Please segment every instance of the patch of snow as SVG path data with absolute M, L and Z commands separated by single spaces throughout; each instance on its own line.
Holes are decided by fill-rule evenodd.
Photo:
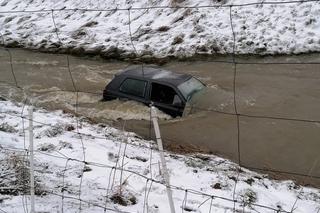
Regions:
M 163 180 L 159 170 L 159 152 L 149 149 L 156 147 L 155 142 L 142 140 L 132 133 L 118 130 L 103 124 L 92 125 L 82 119 L 78 120 L 70 114 L 65 114 L 60 111 L 49 112 L 42 109 L 35 109 L 34 118 L 36 180 L 37 186 L 41 189 L 36 197 L 36 210 L 40 212 L 61 212 L 63 207 L 64 212 L 79 212 L 80 204 L 78 198 L 82 199 L 81 208 L 83 212 L 102 212 L 105 208 L 117 211 L 140 212 L 144 211 L 165 213 L 170 211 L 164 184 L 157 183 Z M 217 198 L 212 199 L 202 195 L 207 194 L 233 199 L 233 193 L 235 189 L 235 199 L 242 202 L 235 206 L 236 210 L 247 212 L 274 212 L 252 204 L 259 204 L 269 206 L 276 209 L 290 211 L 297 199 L 294 212 L 298 213 L 319 211 L 320 205 L 320 189 L 300 186 L 291 181 L 278 181 L 270 179 L 267 175 L 261 174 L 242 168 L 242 172 L 238 173 L 238 165 L 217 156 L 200 154 L 186 155 L 165 152 L 172 185 L 178 187 L 172 191 L 176 210 L 180 211 L 205 212 L 233 212 L 233 202 Z M 27 121 L 20 118 L 20 114 L 27 116 L 27 106 L 23 109 L 23 104 L 14 104 L 9 101 L 0 101 L 0 125 L 8 127 L 0 130 L 0 159 L 8 159 L 13 156 L 19 156 L 24 159 L 23 150 L 29 146 L 28 141 Z M 20 213 L 24 212 L 23 198 L 27 200 L 29 206 L 29 196 L 21 189 L 18 193 L 0 193 L 1 211 Z M 0 160 L 0 167 L 13 177 L 19 177 L 16 168 L 3 163 L 10 161 Z M 19 188 L 15 182 L 11 182 L 0 176 L 1 191 L 6 186 Z M 123 172 L 111 168 L 123 165 Z M 191 194 L 193 189 L 204 194 Z M 234 182 L 237 176 L 238 180 L 236 187 Z M 188 194 L 182 189 L 188 189 Z M 86 164 L 82 163 L 85 157 Z
M 198 54 L 228 54 L 233 52 L 233 36 L 230 23 L 229 7 L 221 7 L 207 8 L 184 8 L 180 9 L 168 8 L 162 8 L 138 10 L 131 10 L 130 14 L 133 48 L 130 37 L 129 28 L 129 10 L 95 11 L 72 10 L 62 11 L 57 11 L 53 13 L 58 30 L 59 36 L 63 44 L 59 45 L 51 15 L 51 11 L 35 13 L 0 13 L 0 31 L 6 45 L 19 45 L 27 48 L 52 50 L 65 49 L 75 52 L 84 52 L 96 54 L 100 54 L 105 57 L 119 57 L 124 58 L 132 56 L 136 50 L 140 56 L 153 57 L 165 57 L 169 56 L 182 57 L 188 57 Z M 232 19 L 236 40 L 236 54 L 292 54 L 314 52 L 320 52 L 320 2 L 298 3 L 285 4 L 255 5 L 243 7 L 232 7 Z M 28 2 L 21 0 L 2 0 L 0 11 L 33 10 L 71 8 L 102 9 L 174 6 L 182 6 L 227 5 L 257 2 L 263 2 L 259 0 L 248 0 L 244 1 L 236 0 L 219 1 L 203 0 L 186 0 L 180 3 L 166 0 L 142 1 L 133 0 L 112 2 L 108 1 L 81 1 L 73 0 L 61 1 L 39 0 Z

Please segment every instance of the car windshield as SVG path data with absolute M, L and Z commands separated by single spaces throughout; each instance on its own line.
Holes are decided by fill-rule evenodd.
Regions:
M 185 99 L 188 100 L 192 97 L 192 95 L 201 90 L 206 86 L 201 82 L 195 78 L 193 77 L 179 85 L 178 88 L 181 92 Z

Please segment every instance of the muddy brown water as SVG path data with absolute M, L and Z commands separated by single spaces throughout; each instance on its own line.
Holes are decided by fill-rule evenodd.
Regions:
M 192 114 L 182 118 L 173 119 L 159 111 L 161 133 L 166 147 L 179 151 L 185 150 L 211 152 L 228 158 L 248 168 L 265 169 L 272 171 L 280 171 L 282 177 L 296 178 L 306 183 L 320 185 L 320 123 L 239 116 L 239 136 L 237 125 L 237 116 L 213 112 L 216 110 L 228 113 L 235 113 L 233 91 L 234 65 L 229 63 L 219 63 L 202 60 L 197 61 L 183 62 L 174 61 L 166 64 L 164 68 L 178 72 L 192 74 L 207 84 L 208 90 L 196 100 L 199 108 L 212 110 L 214 111 L 201 110 L 194 108 Z M 74 89 L 91 93 L 78 92 L 79 103 L 77 112 L 97 122 L 106 122 L 119 128 L 122 124 L 121 119 L 126 119 L 126 130 L 133 131 L 146 138 L 150 137 L 149 124 L 149 108 L 141 104 L 130 101 L 125 102 L 121 101 L 101 102 L 102 90 L 117 72 L 131 64 L 117 61 L 107 61 L 99 59 L 69 56 L 70 69 L 76 88 L 74 88 L 67 66 L 66 55 L 41 53 L 19 49 L 10 49 L 14 73 L 19 86 L 23 87 L 35 105 L 51 109 L 61 109 L 72 112 L 75 108 L 76 94 L 72 92 L 57 91 L 62 90 L 74 91 Z M 236 104 L 238 113 L 259 116 L 277 117 L 320 121 L 320 64 L 237 64 L 236 87 Z M 0 91 L 2 95 L 9 96 L 15 100 L 20 101 L 24 98 L 22 92 L 14 87 L 15 83 L 11 70 L 9 53 L 1 48 L 0 53 Z M 253 63 L 274 62 L 320 62 L 320 54 L 310 54 L 306 55 L 269 57 L 238 57 L 236 61 Z M 213 59 L 216 60 L 232 60 L 227 56 Z

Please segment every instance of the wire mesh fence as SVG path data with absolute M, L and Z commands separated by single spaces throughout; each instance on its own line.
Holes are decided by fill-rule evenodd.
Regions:
M 208 60 L 213 63 L 230 64 L 231 68 L 232 109 L 227 111 L 211 108 L 204 108 L 193 106 L 191 110 L 210 113 L 215 116 L 215 114 L 231 117 L 233 136 L 232 144 L 233 150 L 231 158 L 239 164 L 235 167 L 236 174 L 234 180 L 233 197 L 226 197 L 172 185 L 169 186 L 171 190 L 183 192 L 184 197 L 180 206 L 182 212 L 188 211 L 187 204 L 188 196 L 202 196 L 204 200 L 200 207 L 205 204 L 210 206 L 209 212 L 213 211 L 213 204 L 217 199 L 233 203 L 233 208 L 229 211 L 240 212 L 247 206 L 247 202 L 236 197 L 237 186 L 243 167 L 275 173 L 299 176 L 302 182 L 307 182 L 311 179 L 319 180 L 320 176 L 317 172 L 319 165 L 319 152 L 310 152 L 313 159 L 304 163 L 309 167 L 297 172 L 273 169 L 273 165 L 269 167 L 261 167 L 261 164 L 250 164 L 248 158 L 255 158 L 260 153 L 253 150 L 256 137 L 251 138 L 243 137 L 247 132 L 264 129 L 263 135 L 271 133 L 265 130 L 269 127 L 263 121 L 270 121 L 285 122 L 285 125 L 298 124 L 299 128 L 309 129 L 311 125 L 319 125 L 320 121 L 317 117 L 312 120 L 310 116 L 300 117 L 299 115 L 291 117 L 287 116 L 262 113 L 247 113 L 240 105 L 241 93 L 238 89 L 239 79 L 242 74 L 239 70 L 240 66 L 295 65 L 311 65 L 318 66 L 320 62 L 316 61 L 300 62 L 248 62 L 237 59 L 237 36 L 235 32 L 234 13 L 233 9 L 237 7 L 245 7 L 257 5 L 281 5 L 311 3 L 319 3 L 315 0 L 299 1 L 264 2 L 232 5 L 226 4 L 217 4 L 198 6 L 160 6 L 101 9 L 68 8 L 58 9 L 24 10 L 0 11 L 0 14 L 11 14 L 42 13 L 51 17 L 53 30 L 41 33 L 55 35 L 55 45 L 60 48 L 67 46 L 64 42 L 65 35 L 61 36 L 61 33 L 68 32 L 59 29 L 56 18 L 62 12 L 75 12 L 79 11 L 87 13 L 96 12 L 119 12 L 127 14 L 127 33 L 128 41 L 131 45 L 134 61 L 141 66 L 142 73 L 145 65 L 143 55 L 136 46 L 137 44 L 132 31 L 133 13 L 143 11 L 162 9 L 220 9 L 228 12 L 232 44 L 231 60 Z M 95 162 L 86 161 L 86 149 L 85 142 L 87 135 L 81 131 L 83 113 L 79 109 L 79 100 L 83 94 L 100 96 L 101 92 L 81 90 L 77 83 L 81 77 L 71 68 L 70 57 L 66 55 L 61 55 L 65 59 L 64 80 L 69 84 L 62 89 L 57 86 L 54 90 L 41 92 L 41 95 L 59 92 L 64 92 L 73 94 L 71 102 L 73 108 L 72 112 L 76 115 L 75 128 L 69 131 L 76 136 L 81 145 L 82 155 L 76 158 L 66 156 L 60 153 L 54 154 L 35 150 L 36 155 L 42 155 L 63 160 L 65 166 L 61 173 L 62 180 L 60 188 L 60 192 L 54 189 L 46 190 L 43 193 L 61 198 L 60 212 L 65 212 L 64 206 L 66 200 L 75 202 L 79 212 L 84 211 L 83 205 L 92 206 L 105 212 L 130 212 L 111 207 L 109 203 L 111 194 L 120 183 L 120 193 L 121 185 L 124 181 L 123 173 L 139 177 L 145 181 L 145 186 L 143 212 L 148 211 L 148 198 L 152 185 L 166 186 L 164 182 L 160 179 L 153 177 L 151 171 L 149 176 L 124 167 L 127 146 L 147 148 L 150 152 L 150 163 L 148 167 L 152 172 L 152 160 L 153 152 L 160 152 L 154 144 L 138 144 L 130 142 L 128 138 L 128 133 L 124 133 L 118 148 L 118 157 L 113 165 Z M 24 148 L 15 148 L 2 146 L 1 150 L 20 154 L 23 163 L 27 169 L 23 169 L 23 176 L 28 177 L 28 167 L 29 149 L 26 145 L 25 122 L 31 119 L 25 116 L 25 109 L 28 104 L 36 104 L 37 98 L 25 86 L 20 84 L 19 80 L 27 77 L 27 73 L 16 70 L 17 66 L 13 60 L 14 54 L 11 48 L 6 48 L 6 39 L 4 34 L 0 34 L 5 52 L 8 54 L 9 70 L 12 79 L 0 80 L 4 84 L 8 84 L 22 94 L 23 94 L 19 101 L 23 103 L 20 115 L 14 113 L 10 115 L 21 118 L 24 142 Z M 89 199 L 83 198 L 83 179 L 88 166 L 96 167 L 108 170 L 108 184 L 103 201 L 93 201 Z M 80 169 L 78 189 L 75 189 L 77 196 L 71 196 L 66 190 L 65 184 L 66 173 L 71 162 L 79 164 L 82 169 Z M 286 210 L 251 202 L 251 211 L 264 212 L 294 212 L 298 203 L 299 195 L 292 205 L 292 208 Z M 28 212 L 29 205 L 27 197 L 28 193 L 24 193 L 22 199 L 22 206 L 25 212 Z M 51 127 L 53 126 L 33 118 L 32 122 Z M 316 129 L 309 132 L 317 141 L 320 136 L 315 133 Z M 105 136 L 90 136 L 95 139 L 106 140 Z M 27 190 L 30 182 L 26 181 L 21 187 Z M 147 125 L 149 136 L 151 137 L 152 125 Z M 128 124 L 124 121 L 122 130 L 126 130 Z M 249 123 L 253 120 L 258 120 L 258 123 Z M 47 78 L 52 79 L 49 72 Z M 209 126 L 209 130 L 215 126 Z M 6 111 L 1 113 L 10 114 Z

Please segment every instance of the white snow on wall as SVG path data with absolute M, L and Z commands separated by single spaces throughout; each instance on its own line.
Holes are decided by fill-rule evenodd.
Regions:
M 232 53 L 233 45 L 233 37 L 230 22 L 229 7 L 217 7 L 213 8 L 189 8 L 177 9 L 171 8 L 130 10 L 131 28 L 133 42 L 140 56 L 150 57 L 165 57 L 169 56 L 182 57 L 188 57 L 197 54 L 223 54 Z M 257 5 L 242 7 L 232 7 L 232 17 L 236 40 L 236 54 L 281 54 L 304 53 L 316 51 L 320 51 L 320 2 L 310 2 L 275 5 Z M 89 53 L 100 54 L 106 57 L 128 57 L 135 53 L 131 43 L 129 29 L 129 10 L 101 11 L 57 11 L 53 12 L 62 43 L 63 48 L 73 52 L 83 51 Z M 0 32 L 6 45 L 19 45 L 29 48 L 55 50 L 60 47 L 55 31 L 50 11 L 39 13 L 0 13 Z M 182 3 L 171 3 L 178 1 L 160 0 L 95 1 L 81 0 L 35 0 L 31 1 L 19 0 L 0 0 L 0 11 L 23 10 L 59 9 L 64 8 L 107 9 L 118 8 L 130 8 L 161 6 L 189 6 L 237 4 L 242 3 L 257 2 L 257 0 L 231 0 L 227 1 L 191 0 L 179 1 Z

